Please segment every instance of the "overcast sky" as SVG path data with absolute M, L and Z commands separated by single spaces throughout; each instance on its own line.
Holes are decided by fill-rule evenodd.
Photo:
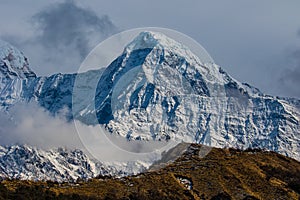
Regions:
M 170 28 L 181 32 L 193 38 L 201 44 L 213 58 L 217 64 L 221 66 L 231 75 L 240 81 L 249 83 L 257 87 L 266 93 L 281 96 L 291 96 L 300 98 L 300 11 L 300 0 L 294 0 L 285 1 L 279 0 L 254 0 L 248 1 L 232 0 L 220 1 L 212 0 L 208 1 L 194 0 L 183 1 L 171 0 L 162 1 L 156 0 L 147 1 L 135 0 L 118 1 L 114 0 L 106 1 L 93 0 L 77 1 L 67 1 L 49 0 L 45 1 L 27 0 L 0 0 L 0 38 L 13 44 L 23 51 L 28 58 L 34 71 L 39 75 L 47 75 L 59 72 L 75 72 L 84 58 L 93 47 L 110 35 L 126 29 L 151 26 Z

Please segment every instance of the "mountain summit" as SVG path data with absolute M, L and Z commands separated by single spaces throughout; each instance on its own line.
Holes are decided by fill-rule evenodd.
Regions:
M 4 41 L 0 40 L 0 101 L 1 99 L 0 106 L 0 110 L 15 103 L 22 98 L 23 85 L 23 81 L 34 79 L 36 78 L 36 74 L 29 68 L 29 64 L 27 58 L 17 49 L 8 43 Z
M 89 84 L 91 77 L 98 77 L 96 91 L 86 104 L 82 103 L 88 98 L 82 94 L 83 101 L 73 103 L 81 103 L 77 110 L 67 117 L 78 119 L 87 124 L 102 124 L 110 133 L 122 136 L 130 140 L 173 140 L 199 143 L 218 147 L 255 148 L 263 148 L 276 151 L 283 154 L 300 160 L 300 138 L 299 134 L 300 126 L 300 100 L 294 99 L 273 97 L 262 93 L 257 89 L 247 84 L 241 83 L 230 76 L 219 66 L 213 63 L 206 63 L 185 46 L 160 33 L 148 32 L 141 32 L 136 38 L 125 47 L 123 52 L 104 70 L 94 70 L 79 74 L 57 74 L 47 77 L 26 76 L 20 82 L 23 87 L 14 87 L 9 90 L 13 95 L 15 91 L 19 91 L 18 101 L 36 101 L 51 112 L 55 114 L 63 108 L 75 108 L 72 104 L 72 94 L 75 80 L 79 77 L 85 84 L 82 91 L 88 93 L 90 89 Z M 7 84 L 3 81 L 0 91 L 3 102 L 10 95 L 3 95 Z M 2 108 L 7 109 L 17 101 L 2 104 Z M 96 122 L 89 119 L 92 114 L 97 116 Z M 1 70 L 6 67 L 3 63 Z M 0 59 L 5 60 L 5 56 Z
M 230 76 L 218 65 L 211 63 L 202 63 L 200 59 L 187 48 L 175 41 L 159 33 L 142 32 L 126 47 L 122 54 L 111 63 L 103 73 L 99 81 L 95 99 L 95 106 L 99 124 L 105 124 L 110 132 L 123 136 L 130 140 L 166 140 L 173 139 L 206 144 L 219 147 L 230 146 L 241 148 L 264 148 L 280 152 L 299 159 L 299 101 L 294 99 L 285 99 L 262 94 L 259 90 L 247 84 L 242 84 Z
M 21 78 L 25 78 L 36 77 L 35 73 L 29 68 L 29 64 L 27 58 L 23 55 L 24 54 L 8 43 L 4 41 L 0 40 L 0 68 L 0 72 L 2 76 L 6 76 L 6 78 L 12 78 L 16 77 Z

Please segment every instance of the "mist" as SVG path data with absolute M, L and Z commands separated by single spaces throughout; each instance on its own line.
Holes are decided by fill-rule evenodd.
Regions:
M 57 147 L 78 148 L 82 148 L 82 145 L 78 136 L 77 137 L 75 126 L 71 123 L 69 123 L 65 120 L 63 111 L 55 117 L 41 107 L 35 103 L 24 104 L 20 103 L 11 107 L 10 111 L 5 113 L 3 112 L 0 113 L 0 122 L 1 126 L 0 131 L 0 145 L 26 144 L 46 149 Z
M 40 148 L 46 150 L 62 147 L 69 149 L 79 149 L 83 151 L 91 157 L 103 162 L 134 161 L 141 160 L 145 162 L 149 162 L 160 158 L 161 152 L 165 151 L 178 143 L 174 142 L 161 142 L 129 141 L 122 137 L 113 135 L 104 131 L 99 125 L 95 126 L 89 126 L 77 121 L 67 121 L 65 117 L 67 110 L 63 110 L 54 116 L 35 102 L 31 102 L 29 103 L 19 103 L 11 107 L 8 112 L 0 112 L 0 145 L 4 146 L 8 146 L 17 144 L 22 145 L 24 144 Z

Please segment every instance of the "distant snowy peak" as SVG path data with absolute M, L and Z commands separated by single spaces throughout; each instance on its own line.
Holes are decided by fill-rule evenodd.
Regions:
M 5 147 L 0 146 L 0 180 L 8 178 L 12 179 L 33 180 L 70 181 L 75 181 L 78 179 L 89 179 L 98 176 L 104 176 L 109 175 L 118 177 L 123 176 L 140 173 L 145 168 L 142 163 L 132 163 L 128 162 L 118 163 L 103 163 L 90 158 L 82 151 L 77 149 L 73 150 L 62 148 L 47 150 L 37 148 L 26 145 L 13 145 Z
M 27 58 L 16 48 L 8 43 L 4 41 L 0 40 L 0 71 L 1 75 L 6 77 L 13 78 L 20 78 L 22 79 L 32 77 L 36 78 L 36 74 L 29 68 L 29 64 Z
M 30 82 L 37 78 L 36 74 L 30 69 L 29 64 L 27 58 L 23 54 L 23 53 L 13 46 L 8 43 L 4 41 L 0 40 L 0 106 L 1 104 L 0 110 L 6 109 L 17 102 L 25 100 L 22 96 L 24 92 L 24 87 L 26 87 L 26 83 Z

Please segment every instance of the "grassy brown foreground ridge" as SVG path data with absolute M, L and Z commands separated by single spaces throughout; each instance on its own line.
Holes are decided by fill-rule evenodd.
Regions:
M 246 200 L 255 199 L 300 199 L 300 162 L 273 152 L 258 150 L 248 150 L 242 151 L 234 149 L 223 149 L 213 148 L 207 155 L 202 158 L 201 153 L 205 146 L 194 144 L 181 144 L 164 155 L 161 162 L 156 163 L 150 171 L 134 176 L 120 178 L 106 177 L 100 177 L 92 179 L 88 181 L 79 181 L 75 183 L 38 182 L 14 180 L 5 180 L 0 183 L 0 199 L 215 199 L 242 199 Z M 172 160 L 172 154 L 176 154 L 179 152 L 185 152 L 173 162 L 166 164 L 166 162 Z M 157 168 L 158 165 L 163 166 L 163 168 Z

